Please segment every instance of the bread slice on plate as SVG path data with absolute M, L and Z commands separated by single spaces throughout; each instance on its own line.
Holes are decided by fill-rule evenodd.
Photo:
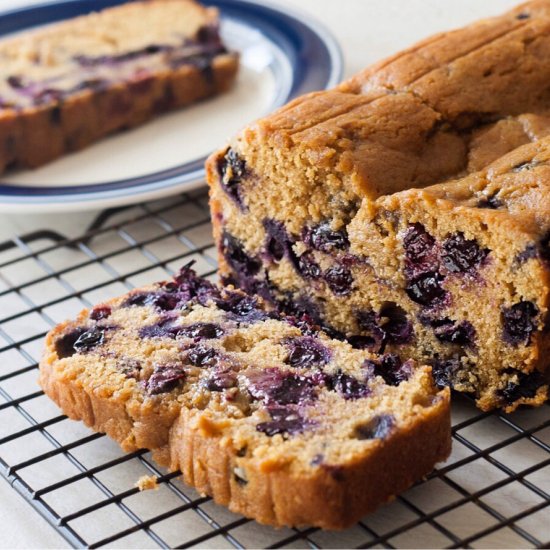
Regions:
M 238 67 L 238 54 L 227 50 L 220 38 L 218 13 L 216 9 L 203 7 L 192 0 L 150 0 L 124 4 L 0 41 L 0 172 L 10 167 L 38 167 L 68 152 L 76 151 L 113 132 L 137 126 L 159 114 L 227 90 L 234 81 Z

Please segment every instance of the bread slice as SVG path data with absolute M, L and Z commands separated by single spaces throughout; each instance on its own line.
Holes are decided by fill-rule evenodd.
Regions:
M 220 39 L 217 9 L 203 7 L 192 0 L 151 0 L 129 3 L 0 41 L 0 173 L 9 167 L 37 167 L 68 152 L 78 150 L 103 137 L 116 131 L 136 126 L 161 113 L 227 90 L 234 81 L 238 66 L 238 55 L 227 50 Z
M 219 251 L 220 273 L 226 282 L 261 295 L 276 307 L 308 314 L 321 324 L 348 339 L 354 346 L 399 353 L 433 365 L 438 382 L 475 395 L 482 409 L 501 407 L 510 412 L 522 404 L 539 405 L 548 397 L 548 322 L 550 267 L 548 261 L 550 173 L 547 168 L 550 101 L 547 83 L 550 72 L 550 1 L 532 1 L 504 15 L 431 38 L 359 74 L 333 90 L 307 95 L 248 127 L 207 162 L 215 237 Z
M 436 462 L 446 459 L 450 450 L 449 389 L 437 390 L 428 368 L 392 355 L 377 356 L 328 337 L 305 318 L 285 317 L 265 310 L 260 299 L 230 288 L 218 288 L 185 267 L 174 280 L 143 288 L 83 312 L 74 321 L 63 323 L 49 333 L 40 367 L 40 382 L 44 390 L 70 418 L 82 420 L 95 431 L 105 432 L 128 451 L 147 447 L 161 464 L 181 470 L 185 481 L 234 511 L 270 525 L 312 525 L 328 528 L 345 528 L 431 471 Z

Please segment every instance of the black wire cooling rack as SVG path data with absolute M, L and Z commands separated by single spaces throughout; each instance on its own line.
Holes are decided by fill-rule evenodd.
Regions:
M 550 548 L 550 406 L 508 414 L 479 412 L 467 397 L 453 396 L 453 456 L 425 480 L 346 531 L 334 533 L 312 529 L 271 529 L 231 513 L 183 484 L 176 474 L 159 470 L 145 450 L 125 455 L 112 441 L 64 417 L 37 386 L 37 364 L 45 333 L 56 323 L 97 302 L 117 295 L 133 287 L 164 278 L 192 258 L 201 273 L 213 276 L 216 264 L 205 192 L 200 191 L 167 200 L 103 212 L 82 236 L 70 239 L 50 230 L 31 233 L 0 243 L 0 473 L 73 547 L 169 547 L 248 548 L 252 547 L 331 548 L 443 548 Z M 158 476 L 158 489 L 140 492 L 134 484 L 143 475 Z

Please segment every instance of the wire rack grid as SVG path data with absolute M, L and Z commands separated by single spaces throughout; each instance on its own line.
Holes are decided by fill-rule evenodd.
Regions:
M 313 529 L 271 529 L 225 510 L 181 482 L 177 473 L 160 470 L 145 450 L 126 455 L 106 437 L 64 417 L 37 386 L 37 365 L 45 333 L 54 325 L 86 307 L 152 281 L 163 279 L 193 258 L 198 272 L 214 277 L 216 263 L 206 195 L 202 190 L 167 200 L 103 212 L 83 235 L 69 239 L 53 231 L 38 231 L 0 243 L 0 473 L 73 547 L 177 548 L 196 547 L 219 548 L 351 548 L 443 548 L 550 548 L 550 406 L 508 414 L 479 412 L 468 397 L 453 396 L 453 451 L 450 459 L 419 484 L 346 531 L 334 533 Z M 134 484 L 143 475 L 158 476 L 158 490 L 140 492 Z

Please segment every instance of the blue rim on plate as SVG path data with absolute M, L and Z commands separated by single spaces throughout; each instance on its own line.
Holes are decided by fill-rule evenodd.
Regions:
M 240 20 L 253 27 L 279 48 L 287 59 L 292 71 L 292 79 L 286 93 L 277 97 L 272 109 L 279 107 L 293 98 L 308 92 L 332 87 L 341 79 L 343 70 L 342 54 L 336 41 L 323 26 L 285 8 L 285 13 L 272 5 L 260 4 L 253 0 L 202 0 L 201 4 L 218 7 L 222 21 L 226 18 Z M 27 204 L 38 205 L 46 203 L 95 202 L 108 201 L 110 205 L 130 197 L 137 202 L 141 195 L 145 197 L 160 191 L 166 196 L 171 188 L 180 193 L 184 185 L 194 186 L 204 178 L 204 163 L 206 156 L 175 167 L 138 177 L 107 182 L 72 186 L 44 186 L 16 185 L 0 182 L 0 203 L 18 205 Z M 0 14 L 0 36 L 25 30 L 32 27 L 56 22 L 121 4 L 128 0 L 65 0 L 18 9 Z

